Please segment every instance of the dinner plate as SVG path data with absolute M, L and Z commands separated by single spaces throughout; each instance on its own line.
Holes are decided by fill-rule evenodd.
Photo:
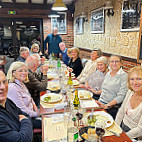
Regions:
M 87 90 L 78 90 L 78 97 L 83 100 L 90 99 L 92 98 L 93 94 L 93 93 Z M 74 92 L 74 94 L 75 94 L 75 93 Z
M 62 100 L 63 96 L 62 98 L 62 95 L 54 93 L 49 93 L 47 94 L 46 94 L 42 96 L 41 95 L 41 99 L 43 102 L 50 103 L 56 103 Z M 46 97 L 51 98 L 51 99 L 47 101 L 46 100 L 45 101 Z
M 47 73 L 47 77 L 48 79 L 52 79 L 57 77 L 57 74 L 53 73 Z
M 49 81 L 48 84 L 47 90 L 48 89 L 52 91 L 56 91 L 61 89 L 59 82 L 60 81 Z
M 79 85 L 79 81 L 77 80 L 73 80 L 73 84 L 74 86 Z
M 105 121 L 105 125 L 106 123 L 105 128 L 106 128 L 110 127 L 113 123 L 114 122 L 113 117 L 109 114 L 103 111 L 96 111 L 94 112 L 93 112 L 93 116 L 96 116 L 96 121 L 100 119 Z M 92 114 L 90 114 L 86 116 L 86 121 L 89 126 L 88 118 L 92 115 Z M 93 122 L 91 126 L 95 126 L 95 122 Z

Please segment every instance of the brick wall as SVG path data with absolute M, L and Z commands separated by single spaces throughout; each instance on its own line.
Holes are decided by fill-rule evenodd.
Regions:
M 135 66 L 140 65 L 140 63 L 137 63 L 137 61 L 138 60 L 134 59 L 127 57 L 121 56 L 122 58 L 122 64 L 123 70 L 127 72 L 132 68 Z M 80 55 L 79 55 L 81 59 L 83 58 L 90 59 L 90 56 L 91 50 L 90 50 L 79 48 L 80 50 Z M 104 56 L 108 58 L 109 58 L 111 54 L 107 53 L 104 52 L 103 55 Z
M 73 47 L 74 43 L 73 30 L 73 20 L 71 14 L 72 13 L 67 13 L 67 34 L 61 35 L 63 41 L 66 45 L 67 48 L 69 48 Z M 51 30 L 51 19 L 49 18 L 44 18 L 43 21 L 43 26 L 44 36 L 44 40 L 46 38 L 49 33 L 50 35 L 52 31 Z

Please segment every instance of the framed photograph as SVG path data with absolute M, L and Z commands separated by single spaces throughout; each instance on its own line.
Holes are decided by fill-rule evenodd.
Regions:
M 91 12 L 91 33 L 104 33 L 104 8 L 101 8 L 97 9 Z
M 121 17 L 121 31 L 127 32 L 130 31 L 139 31 L 140 22 L 141 6 L 142 2 L 130 1 L 132 2 L 126 1 L 125 0 L 122 4 Z
M 84 21 L 82 17 L 76 17 L 75 22 L 75 30 L 76 34 L 83 34 L 84 32 L 84 26 L 83 28 L 84 24 Z
M 58 29 L 58 34 L 67 34 L 67 29 L 66 24 L 67 26 L 66 20 L 66 16 L 67 16 L 65 12 L 59 12 L 57 13 L 61 16 L 59 17 L 52 17 L 51 20 L 51 30 L 55 27 L 59 28 Z

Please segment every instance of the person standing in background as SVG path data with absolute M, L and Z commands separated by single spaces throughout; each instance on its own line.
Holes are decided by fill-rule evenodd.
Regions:
M 54 53 L 54 54 L 58 59 L 59 57 L 59 53 L 61 53 L 60 46 L 59 48 L 59 43 L 63 41 L 62 40 L 61 36 L 57 34 L 58 30 L 55 26 L 55 28 L 53 28 L 53 30 L 52 34 L 49 34 L 46 38 L 44 42 L 44 47 L 47 53 L 47 50 L 49 55 L 53 53 Z M 47 42 L 48 44 L 48 51 L 47 48 Z

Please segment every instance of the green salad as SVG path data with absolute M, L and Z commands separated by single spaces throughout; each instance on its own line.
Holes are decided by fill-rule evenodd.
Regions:
M 49 102 L 51 99 L 51 97 L 49 96 L 45 97 L 44 100 L 45 102 Z
M 90 115 L 87 120 L 89 125 L 91 126 L 95 126 L 95 123 L 97 120 L 95 115 Z

